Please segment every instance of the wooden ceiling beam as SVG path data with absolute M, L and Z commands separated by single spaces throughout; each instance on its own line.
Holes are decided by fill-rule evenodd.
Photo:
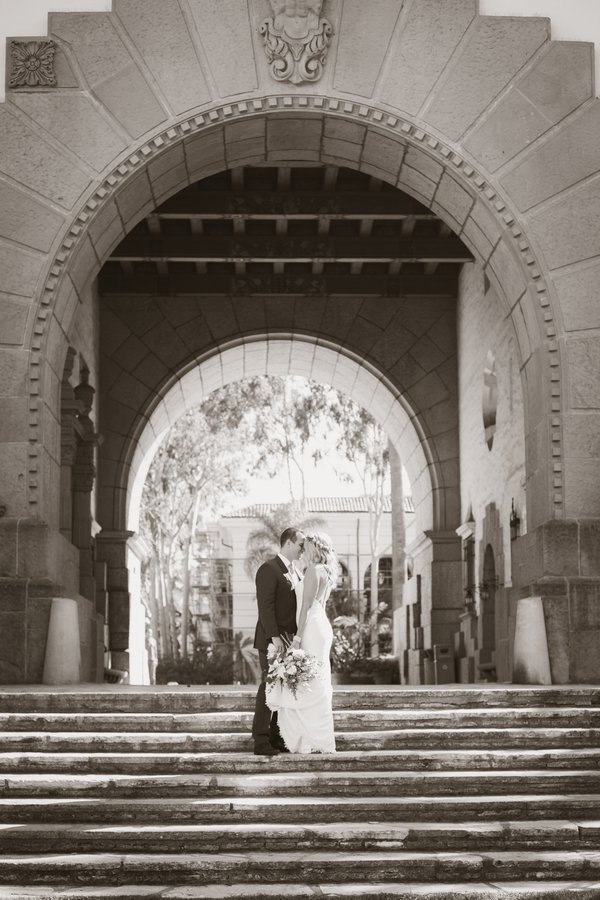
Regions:
M 190 193 L 186 191 L 171 198 L 158 208 L 155 213 L 160 219 L 276 219 L 282 217 L 290 219 L 359 219 L 368 218 L 390 220 L 400 220 L 408 218 L 435 220 L 435 214 L 408 196 L 400 193 L 369 191 L 356 192 L 270 191 L 206 191 Z
M 472 256 L 459 239 L 453 235 L 442 237 L 414 237 L 407 239 L 380 237 L 339 237 L 215 236 L 163 236 L 156 238 L 140 235 L 128 235 L 113 252 L 111 259 L 115 261 L 192 262 L 315 262 L 410 262 L 461 263 L 471 261 Z
M 101 295 L 147 295 L 160 296 L 195 295 L 220 295 L 237 296 L 283 294 L 310 295 L 350 295 L 359 294 L 367 296 L 432 296 L 457 297 L 458 274 L 427 277 L 417 275 L 396 277 L 363 275 L 308 275 L 304 276 L 282 275 L 249 276 L 223 275 L 172 274 L 168 276 L 160 276 L 155 273 L 137 273 L 127 276 L 121 271 L 104 269 L 99 276 Z

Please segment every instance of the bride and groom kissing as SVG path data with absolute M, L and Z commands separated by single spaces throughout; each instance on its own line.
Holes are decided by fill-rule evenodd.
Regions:
M 271 757 L 281 753 L 335 752 L 332 706 L 332 687 L 329 655 L 332 641 L 332 629 L 325 610 L 327 599 L 337 580 L 338 563 L 328 536 L 322 533 L 305 533 L 290 526 L 281 533 L 279 553 L 259 566 L 255 579 L 258 613 L 254 644 L 258 651 L 262 677 L 257 693 L 252 731 L 255 754 Z M 276 701 L 266 695 L 266 684 L 269 667 L 268 652 L 270 644 L 278 651 L 283 651 L 291 639 L 294 646 L 315 657 L 319 665 L 319 675 L 311 682 L 310 690 L 296 694 L 284 687 L 278 692 Z M 304 575 L 300 576 L 298 565 L 304 567 Z

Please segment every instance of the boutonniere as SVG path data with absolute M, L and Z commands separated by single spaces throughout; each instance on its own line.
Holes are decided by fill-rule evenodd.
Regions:
M 283 574 L 286 581 L 287 581 L 290 586 L 290 588 L 294 588 L 294 584 L 295 584 L 291 574 L 287 572 Z

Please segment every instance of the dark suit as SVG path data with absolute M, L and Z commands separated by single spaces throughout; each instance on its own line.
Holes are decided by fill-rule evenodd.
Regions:
M 294 635 L 297 629 L 296 618 L 296 595 L 287 569 L 282 559 L 278 555 L 262 564 L 255 575 L 258 610 L 258 620 L 255 633 L 254 647 L 258 649 L 262 675 L 261 681 L 257 693 L 252 733 L 256 744 L 268 743 L 279 738 L 276 712 L 272 715 L 265 701 L 265 687 L 268 668 L 267 649 L 272 638 L 281 635 Z

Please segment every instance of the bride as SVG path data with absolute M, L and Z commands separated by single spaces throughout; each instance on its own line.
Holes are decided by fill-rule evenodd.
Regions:
M 273 693 L 266 701 L 270 707 L 278 710 L 278 723 L 281 735 L 289 751 L 293 753 L 326 752 L 335 752 L 335 742 L 333 725 L 331 672 L 329 659 L 332 641 L 332 628 L 325 611 L 327 599 L 337 580 L 338 563 L 329 538 L 326 534 L 316 532 L 305 535 L 303 559 L 307 566 L 304 579 L 296 587 L 298 605 L 302 604 L 294 646 L 300 646 L 306 653 L 314 656 L 321 664 L 318 676 L 309 684 L 309 690 L 298 691 L 297 699 L 288 688 Z

